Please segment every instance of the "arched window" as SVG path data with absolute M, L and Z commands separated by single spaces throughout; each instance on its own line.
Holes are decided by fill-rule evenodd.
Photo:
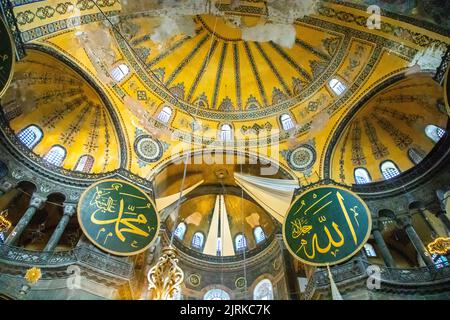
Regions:
M 220 133 L 220 139 L 223 141 L 228 141 L 232 140 L 232 128 L 230 125 L 226 124 L 225 124 L 221 126 Z
M 415 148 L 412 148 L 408 149 L 408 156 L 411 161 L 415 164 L 417 165 L 418 164 L 423 160 L 423 158 L 422 154 L 418 152 Z
M 256 285 L 254 290 L 253 297 L 254 300 L 272 300 L 274 299 L 273 290 L 273 286 L 270 280 L 266 279 L 263 279 Z
M 203 247 L 204 240 L 204 236 L 201 232 L 197 232 L 193 235 L 192 242 L 192 247 L 198 249 L 202 249 Z
M 425 128 L 425 133 L 433 142 L 437 143 L 445 134 L 445 130 L 441 128 L 434 125 L 427 125 Z
M 85 156 L 80 157 L 75 168 L 75 171 L 84 172 L 84 173 L 88 173 L 92 170 L 94 162 L 94 158 L 92 156 L 88 155 L 83 155 Z
M 56 166 L 61 166 L 66 156 L 66 150 L 62 147 L 58 145 L 54 145 L 49 151 L 43 158 L 45 160 L 51 164 L 52 164 Z
M 163 107 L 159 114 L 158 113 L 157 119 L 162 122 L 166 124 L 168 123 L 172 115 L 172 110 L 170 107 L 164 106 L 166 107 Z
M 356 184 L 364 184 L 369 183 L 372 181 L 370 176 L 367 170 L 363 168 L 356 168 L 354 172 L 354 176 Z
M 30 149 L 32 149 L 41 141 L 43 137 L 43 133 L 41 129 L 35 125 L 30 125 L 24 129 L 19 132 L 17 136 L 20 141 L 26 146 Z
M 130 71 L 129 67 L 125 64 L 119 64 L 118 66 L 114 67 L 111 71 L 111 76 L 115 81 L 119 82 L 123 80 L 129 73 Z
M 185 235 L 186 231 L 187 228 L 185 223 L 183 222 L 180 222 L 174 232 L 174 236 L 178 238 L 179 240 L 183 240 L 183 239 Z
M 335 94 L 339 96 L 343 94 L 347 88 L 341 81 L 335 78 L 334 78 L 329 81 L 329 85 Z
M 256 243 L 258 244 L 262 242 L 266 239 L 266 236 L 264 231 L 261 226 L 257 226 L 253 231 Z
M 375 257 L 377 256 L 376 252 L 374 248 L 371 244 L 367 243 L 364 245 L 364 249 L 366 253 L 367 257 Z
M 243 234 L 239 234 L 235 237 L 235 241 L 236 251 L 241 252 L 241 251 L 245 251 L 247 248 L 247 241 L 244 235 Z
M 295 125 L 290 115 L 286 114 L 282 114 L 280 117 L 280 120 L 283 130 L 287 131 L 295 127 Z
M 381 170 L 382 174 L 386 180 L 390 179 L 399 175 L 400 173 L 400 172 L 397 166 L 391 161 L 386 161 L 381 164 Z
M 225 291 L 221 289 L 212 289 L 205 293 L 203 300 L 230 300 L 230 298 L 229 294 Z

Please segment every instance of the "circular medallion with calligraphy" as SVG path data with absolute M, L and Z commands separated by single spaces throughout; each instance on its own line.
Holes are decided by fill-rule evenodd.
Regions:
M 314 164 L 316 160 L 316 152 L 314 148 L 307 144 L 305 144 L 298 147 L 289 153 L 288 159 L 288 163 L 291 168 L 298 171 L 302 171 L 310 169 Z
M 288 249 L 294 257 L 308 265 L 317 266 L 322 266 L 338 264 L 350 258 L 360 250 L 367 241 L 370 235 L 372 222 L 370 212 L 367 206 L 359 196 L 349 190 L 332 185 L 323 185 L 308 190 L 298 196 L 291 206 L 283 224 L 283 239 Z
M 84 191 L 80 198 L 78 206 L 78 221 L 84 233 L 91 242 L 104 251 L 121 256 L 128 256 L 137 254 L 149 248 L 159 233 L 159 217 L 156 211 L 155 205 L 148 195 L 141 189 L 126 181 L 115 179 L 107 179 L 93 184 Z
M 0 97 L 2 96 L 8 87 L 12 79 L 15 59 L 14 54 L 14 47 L 12 39 L 7 26 L 3 19 L 0 16 Z
M 135 151 L 138 157 L 142 160 L 148 162 L 154 162 L 160 159 L 163 153 L 163 149 L 160 142 L 154 139 L 148 135 L 142 135 L 137 137 L 134 144 Z

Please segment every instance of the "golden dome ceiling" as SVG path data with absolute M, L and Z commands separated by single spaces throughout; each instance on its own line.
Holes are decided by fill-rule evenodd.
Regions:
M 353 183 L 353 164 L 344 170 L 345 179 L 341 180 L 337 146 L 332 159 L 326 154 L 337 128 L 366 93 L 386 80 L 410 70 L 415 58 L 431 48 L 444 49 L 450 41 L 441 30 L 415 20 L 406 20 L 390 15 L 383 16 L 381 30 L 371 30 L 366 27 L 367 14 L 364 8 L 343 2 L 327 1 L 320 2 L 316 12 L 294 22 L 296 38 L 292 48 L 283 47 L 272 41 L 243 41 L 242 30 L 233 26 L 233 19 L 238 16 L 246 27 L 269 23 L 265 3 L 258 1 L 243 1 L 241 6 L 232 11 L 227 0 L 217 2 L 217 16 L 205 15 L 185 16 L 193 20 L 195 32 L 192 37 L 178 33 L 162 44 L 152 40 L 152 36 L 162 23 L 160 18 L 143 11 L 123 11 L 119 1 L 106 2 L 100 11 L 94 7 L 78 8 L 79 12 L 56 10 L 63 7 L 48 1 L 40 1 L 14 7 L 20 35 L 26 47 L 40 48 L 60 57 L 64 62 L 29 49 L 27 57 L 18 64 L 18 73 L 26 72 L 29 59 L 45 61 L 56 68 L 40 68 L 30 65 L 30 69 L 51 79 L 64 74 L 82 81 L 80 97 L 84 95 L 89 99 L 74 110 L 62 107 L 55 99 L 48 103 L 41 102 L 29 114 L 19 116 L 11 121 L 11 127 L 16 134 L 30 123 L 42 126 L 45 138 L 32 150 L 39 156 L 44 156 L 53 144 L 59 144 L 67 149 L 68 156 L 63 163 L 64 168 L 74 170 L 80 156 L 88 154 L 96 158 L 93 173 L 107 172 L 120 167 L 150 181 L 177 156 L 189 149 L 194 153 L 209 147 L 224 148 L 218 132 L 223 123 L 232 124 L 233 152 L 239 150 L 246 154 L 260 155 L 288 170 L 290 175 L 313 182 L 312 175 L 318 179 L 327 178 L 328 165 L 331 160 L 332 178 L 345 183 Z M 110 74 L 113 66 L 127 64 L 127 74 L 116 81 Z M 294 129 L 283 130 L 280 119 L 283 113 L 289 113 L 294 124 Z M 46 85 L 33 85 L 36 92 L 61 90 L 49 80 Z M 332 78 L 339 79 L 346 89 L 338 94 L 329 87 Z M 157 120 L 164 105 L 173 109 L 168 122 Z M 55 15 L 39 18 L 40 8 L 46 5 L 55 9 Z M 369 112 L 367 116 L 380 136 L 385 130 Z M 391 156 L 397 148 L 390 134 L 381 138 L 388 143 Z M 45 118 L 58 112 L 55 128 L 46 125 Z M 91 48 L 85 47 L 78 36 L 87 33 Z M 416 140 L 426 154 L 433 145 Z M 95 150 L 87 149 L 89 139 L 97 141 Z M 372 154 L 369 146 L 364 152 L 368 164 Z M 400 162 L 401 171 L 411 166 L 405 156 L 405 163 Z M 62 94 L 65 105 L 76 98 Z M 370 143 L 363 128 L 360 141 Z M 408 114 L 401 103 L 392 108 Z M 107 35 L 99 41 L 91 35 L 93 30 L 97 35 Z M 137 102 L 139 113 L 131 107 L 130 101 Z M 109 16 L 114 25 L 107 24 L 103 13 Z M 178 187 L 167 182 L 166 186 L 178 192 Z M 345 164 L 353 163 L 351 157 L 346 154 Z M 422 114 L 424 118 L 434 120 L 434 115 Z M 197 131 L 193 118 L 200 118 Z M 380 113 L 379 118 L 394 120 Z M 86 109 L 86 102 L 96 107 Z M 405 134 L 413 135 L 405 126 Z M 8 104 L 4 96 L 2 107 Z M 259 139 L 270 134 L 270 139 Z
M 433 149 L 435 143 L 425 132 L 426 126 L 433 125 L 446 130 L 448 121 L 443 104 L 443 88 L 428 74 L 417 74 L 407 77 L 387 87 L 360 106 L 354 111 L 353 116 L 342 131 L 336 144 L 334 143 L 331 164 L 331 177 L 336 181 L 350 185 L 355 183 L 354 169 L 363 168 L 367 170 L 372 181 L 379 181 L 384 179 L 380 170 L 380 166 L 383 161 L 389 160 L 394 162 L 402 173 L 416 165 L 411 157 L 411 149 L 422 159 Z
M 121 156 L 121 147 L 116 130 L 117 126 L 113 122 L 110 112 L 111 108 L 106 106 L 105 101 L 93 87 L 80 74 L 58 59 L 46 53 L 35 50 L 27 50 L 27 57 L 16 64 L 15 73 L 12 84 L 1 100 L 3 110 L 12 130 L 18 135 L 30 126 L 37 126 L 42 134 L 41 138 L 31 143 L 30 147 L 36 155 L 43 157 L 55 146 L 60 146 L 67 152 L 62 163 L 62 167 L 69 170 L 74 170 L 82 156 L 91 156 L 93 160 L 92 167 L 85 172 L 92 173 L 100 173 L 112 171 L 120 166 Z M 45 160 L 43 164 L 50 165 Z
M 163 46 L 152 41 L 149 27 L 157 23 L 154 18 L 146 17 L 130 18 L 121 24 L 121 32 L 126 35 L 136 58 L 145 64 L 149 75 L 156 75 L 172 93 L 185 102 L 196 107 L 220 112 L 249 111 L 276 105 L 298 96 L 317 81 L 327 68 L 332 67 L 331 63 L 342 43 L 342 36 L 331 31 L 299 23 L 295 26 L 297 35 L 293 48 L 285 48 L 273 42 L 242 41 L 242 29 L 235 27 L 224 18 L 205 15 L 195 17 L 196 33 L 193 37 L 181 35 L 175 37 Z M 260 18 L 245 17 L 247 25 Z

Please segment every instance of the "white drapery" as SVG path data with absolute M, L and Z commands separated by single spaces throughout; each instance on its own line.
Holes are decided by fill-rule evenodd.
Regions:
M 289 180 L 275 179 L 246 175 L 238 173 L 234 173 L 235 180 L 240 187 L 244 190 L 257 202 L 276 219 L 282 224 L 290 206 L 295 189 L 300 187 L 297 180 Z
M 217 251 L 220 250 L 222 256 L 232 256 L 235 254 L 231 232 L 228 219 L 228 215 L 225 204 L 224 197 L 223 195 L 217 195 L 215 205 L 213 216 L 205 245 L 203 252 L 208 255 L 217 255 Z M 221 234 L 219 238 L 219 219 L 221 228 L 220 232 Z
M 180 199 L 180 193 L 177 193 L 166 197 L 158 198 L 156 200 L 156 206 L 158 211 L 160 211 L 168 207 Z M 202 184 L 203 184 L 204 180 L 201 180 L 201 181 L 190 187 L 182 191 L 182 196 L 185 196 Z

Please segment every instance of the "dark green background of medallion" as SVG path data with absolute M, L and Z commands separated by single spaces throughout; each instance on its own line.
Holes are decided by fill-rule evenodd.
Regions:
M 91 185 L 83 194 L 78 205 L 79 211 L 79 221 L 86 236 L 98 247 L 110 253 L 121 255 L 129 255 L 136 254 L 146 249 L 153 241 L 156 237 L 159 227 L 159 219 L 153 201 L 141 190 L 128 182 L 120 180 L 107 180 Z M 135 197 L 131 202 L 129 198 L 125 198 L 125 209 L 131 204 L 137 207 L 144 206 L 148 201 L 152 204 L 150 208 L 142 209 L 136 209 L 136 212 L 144 214 L 148 221 L 147 225 L 154 227 L 147 238 L 127 232 L 123 233 L 127 240 L 123 242 L 115 236 L 114 228 L 114 224 L 106 225 L 96 225 L 91 222 L 91 216 L 97 206 L 89 205 L 96 192 L 96 188 L 110 188 L 113 183 L 119 183 L 123 185 L 120 191 L 146 198 L 146 200 L 136 199 Z M 115 237 L 110 237 L 105 246 L 103 243 L 104 236 L 99 237 L 99 241 L 96 240 L 97 234 L 103 226 L 106 230 L 106 234 L 111 231 Z M 140 244 L 137 248 L 133 248 L 129 245 L 135 240 Z M 106 216 L 98 214 L 98 219 Z M 118 193 L 119 191 L 113 191 L 117 193 L 117 199 L 120 200 Z M 140 228 L 145 230 L 145 228 Z
M 8 59 L 4 61 L 0 58 L 0 94 L 5 89 L 8 84 L 11 75 L 13 71 L 14 55 L 14 49 L 12 46 L 12 42 L 5 23 L 1 17 L 0 20 L 0 57 L 3 57 L 4 54 L 8 55 Z
M 332 186 L 324 186 L 309 190 L 299 196 L 292 205 L 287 215 L 283 228 L 284 239 L 291 253 L 302 261 L 314 265 L 331 265 L 339 263 L 348 259 L 359 251 L 361 247 L 365 244 L 370 234 L 371 226 L 371 219 L 369 210 L 363 201 L 356 195 L 345 189 Z M 337 241 L 338 237 L 335 231 L 331 229 L 331 223 L 336 222 L 340 227 L 345 239 L 345 244 L 341 247 L 335 258 L 330 252 L 325 254 L 320 254 L 316 252 L 316 256 L 313 260 L 306 256 L 303 249 L 297 252 L 302 238 L 308 241 L 308 245 L 312 242 L 312 236 L 317 232 L 320 247 L 325 247 L 327 243 L 328 239 L 324 239 L 323 224 L 319 222 L 318 218 L 324 215 L 327 219 L 326 225 L 330 230 L 332 235 Z M 302 209 L 300 213 L 294 214 L 300 207 L 303 199 L 310 205 L 331 191 L 332 192 L 328 201 L 321 201 L 322 205 L 333 199 L 333 202 L 315 215 L 303 215 L 303 211 L 307 206 Z M 308 219 L 308 224 L 314 227 L 309 234 L 300 236 L 296 239 L 292 238 L 291 233 L 291 222 L 300 217 L 304 217 Z M 350 219 L 355 227 L 355 232 L 357 236 L 357 244 L 355 244 L 352 235 L 338 201 L 336 192 L 340 192 L 343 197 Z M 358 205 L 358 219 L 360 227 L 358 229 L 350 208 Z M 313 199 L 313 194 L 317 194 L 317 198 Z M 306 251 L 311 252 L 310 245 Z M 315 205 L 316 209 L 320 208 L 320 205 Z

